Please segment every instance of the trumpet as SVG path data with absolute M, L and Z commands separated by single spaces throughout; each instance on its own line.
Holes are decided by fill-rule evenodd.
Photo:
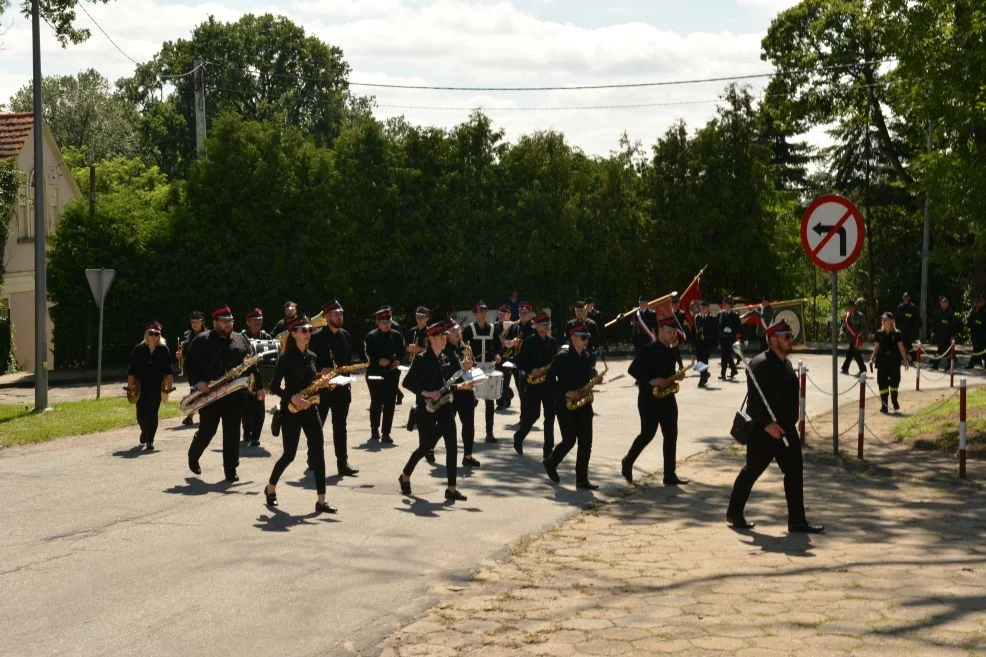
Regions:
M 579 397 L 573 400 L 566 398 L 566 408 L 570 411 L 574 411 L 594 402 L 594 396 L 591 389 L 602 383 L 605 375 L 608 370 L 608 365 L 603 360 L 603 371 L 590 379 L 585 385 L 578 390 Z

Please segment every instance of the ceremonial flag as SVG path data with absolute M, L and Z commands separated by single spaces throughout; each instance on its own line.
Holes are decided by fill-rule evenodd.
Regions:
M 685 314 L 685 321 L 689 326 L 693 326 L 695 311 L 702 299 L 700 287 L 700 278 L 705 270 L 704 266 L 701 271 L 696 275 L 679 299 L 679 307 Z

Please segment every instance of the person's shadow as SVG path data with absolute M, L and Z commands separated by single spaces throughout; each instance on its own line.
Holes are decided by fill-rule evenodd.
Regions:
M 456 504 L 454 500 L 445 500 L 441 502 L 433 502 L 415 495 L 404 496 L 402 500 L 403 506 L 394 507 L 397 510 L 406 513 L 410 513 L 419 517 L 430 518 L 438 518 L 441 512 L 451 511 Z M 474 506 L 470 507 L 456 507 L 460 510 L 472 513 L 482 512 L 482 509 Z
M 112 453 L 113 456 L 126 459 L 134 459 L 144 455 L 149 455 L 158 453 L 159 450 L 155 449 L 154 451 L 148 452 L 144 450 L 143 446 L 138 445 L 128 449 L 119 450 Z
M 207 483 L 196 477 L 185 477 L 185 484 L 178 484 L 164 490 L 165 493 L 189 496 L 199 496 L 214 493 L 248 495 L 259 495 L 259 492 L 247 489 L 255 483 L 251 481 L 228 482 L 221 480 L 217 482 Z
M 761 533 L 751 529 L 731 528 L 734 532 L 748 537 L 752 540 L 743 542 L 752 547 L 759 547 L 763 552 L 774 553 L 780 553 L 796 557 L 815 557 L 811 551 L 813 547 L 810 536 L 802 533 L 790 533 L 783 536 L 773 536 Z
M 341 521 L 329 515 L 317 513 L 312 513 L 300 516 L 293 516 L 281 510 L 277 507 L 267 507 L 268 513 L 259 515 L 254 527 L 267 532 L 287 532 L 296 527 L 303 525 L 317 525 L 323 523 L 336 523 Z

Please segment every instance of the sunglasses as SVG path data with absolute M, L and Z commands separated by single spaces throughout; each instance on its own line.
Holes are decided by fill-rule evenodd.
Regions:
M 312 331 L 311 327 L 299 327 L 295 329 L 294 330 L 294 331 L 307 334 L 312 332 L 310 331 Z
M 157 331 L 154 331 L 150 330 L 146 332 L 147 335 L 153 337 L 160 337 L 161 333 Z

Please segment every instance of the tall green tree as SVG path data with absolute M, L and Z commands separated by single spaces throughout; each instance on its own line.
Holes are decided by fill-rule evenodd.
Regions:
M 106 4 L 111 0 L 41 0 L 40 5 L 40 17 L 53 28 L 56 37 L 64 47 L 70 42 L 76 44 L 86 41 L 91 35 L 91 31 L 87 28 L 79 28 L 75 26 L 76 14 L 75 8 L 85 1 L 95 4 Z M 31 18 L 31 0 L 20 0 L 15 2 L 24 17 Z M 0 17 L 7 14 L 16 0 L 0 0 Z

